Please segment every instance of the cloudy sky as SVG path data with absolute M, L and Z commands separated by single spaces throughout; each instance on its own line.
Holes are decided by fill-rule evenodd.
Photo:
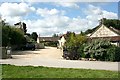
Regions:
M 23 0 L 20 2 L 1 2 L 0 5 L 0 15 L 2 19 L 6 19 L 6 22 L 12 25 L 18 22 L 25 22 L 27 25 L 27 32 L 29 33 L 36 32 L 42 36 L 50 36 L 54 34 L 55 33 L 59 34 L 63 34 L 67 32 L 68 31 L 73 31 L 77 33 L 80 33 L 80 31 L 85 31 L 85 30 L 93 28 L 99 24 L 99 20 L 104 17 L 105 18 L 113 19 L 117 19 L 118 7 L 118 2 L 80 2 L 24 2 Z

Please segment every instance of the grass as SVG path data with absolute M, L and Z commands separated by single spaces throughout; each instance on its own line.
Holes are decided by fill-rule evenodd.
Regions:
M 118 78 L 118 73 L 117 71 L 113 71 L 99 70 L 84 69 L 80 69 L 64 68 L 53 68 L 38 66 L 40 67 L 27 66 L 23 66 L 7 65 L 2 65 L 2 77 L 5 78 Z

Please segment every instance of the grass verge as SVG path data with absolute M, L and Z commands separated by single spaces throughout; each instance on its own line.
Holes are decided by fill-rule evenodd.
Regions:
M 118 78 L 118 73 L 117 71 L 113 71 L 99 70 L 84 69 L 80 69 L 66 68 L 56 68 L 46 67 L 38 66 L 40 67 L 27 66 L 23 66 L 7 65 L 2 65 L 2 78 Z

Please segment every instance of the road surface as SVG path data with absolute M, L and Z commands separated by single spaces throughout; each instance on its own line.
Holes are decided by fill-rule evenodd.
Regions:
M 118 71 L 119 69 L 118 70 L 119 64 L 118 66 L 119 62 L 110 62 L 94 61 L 89 61 L 73 60 L 66 60 L 62 58 L 62 51 L 59 49 L 52 47 L 46 47 L 46 49 L 41 49 L 33 51 L 19 51 L 13 52 L 12 57 L 14 58 L 10 59 L 0 59 L 0 64 L 11 64 L 21 66 L 29 66 L 27 65 L 36 66 L 42 66 L 51 67 L 66 68 L 77 68 L 90 69 L 103 70 L 107 70 Z

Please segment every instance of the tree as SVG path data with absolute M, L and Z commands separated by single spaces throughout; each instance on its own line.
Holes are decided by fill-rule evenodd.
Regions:
M 13 27 L 9 25 L 4 24 L 6 25 L 4 25 L 0 24 L 0 27 L 2 27 L 2 46 L 6 47 L 7 46 L 12 45 L 10 46 L 15 45 L 17 45 L 24 44 L 26 41 L 25 37 L 24 39 L 24 34 L 22 30 L 18 28 L 14 28 L 14 25 Z
M 27 31 L 26 27 L 27 28 L 25 23 L 23 21 L 23 30 L 25 35 Z
M 75 36 L 75 33 L 73 32 L 67 31 L 66 35 L 65 35 L 67 43 L 68 42 L 69 42 L 71 35 Z
M 78 34 L 80 35 L 73 33 L 75 32 L 71 33 L 73 32 L 68 32 L 66 42 L 64 48 L 65 49 L 67 50 L 69 54 L 69 58 L 72 59 L 77 59 L 81 57 L 83 50 L 82 52 L 83 47 L 82 46 L 86 41 L 85 35 L 84 37 L 82 34 Z
M 112 27 L 116 29 L 120 30 L 120 26 L 119 28 L 120 24 L 120 20 L 116 19 L 108 19 L 104 18 L 100 21 L 103 21 L 99 23 L 102 24 L 103 23 L 106 27 L 110 28 L 108 27 Z M 91 33 L 96 30 L 99 26 L 94 27 L 96 28 L 86 30 L 84 33 L 87 34 Z
M 2 46 L 7 46 L 9 42 L 10 36 L 9 38 L 10 28 L 9 26 L 3 26 L 1 25 L 0 27 L 2 27 Z
M 38 36 L 36 32 L 32 32 L 31 37 L 33 39 L 36 41 L 37 41 L 37 38 Z
M 53 37 L 58 37 L 58 35 L 57 34 L 53 34 L 52 38 Z
M 11 30 L 11 32 L 9 34 L 10 39 L 10 43 L 13 45 L 18 45 L 25 44 L 26 43 L 26 39 L 25 39 L 23 31 L 21 29 L 12 27 Z
M 116 19 L 108 19 L 104 18 L 103 20 L 103 24 L 107 26 L 107 27 L 111 27 L 111 26 L 116 29 L 120 30 L 120 26 L 119 28 L 120 24 L 120 20 Z

